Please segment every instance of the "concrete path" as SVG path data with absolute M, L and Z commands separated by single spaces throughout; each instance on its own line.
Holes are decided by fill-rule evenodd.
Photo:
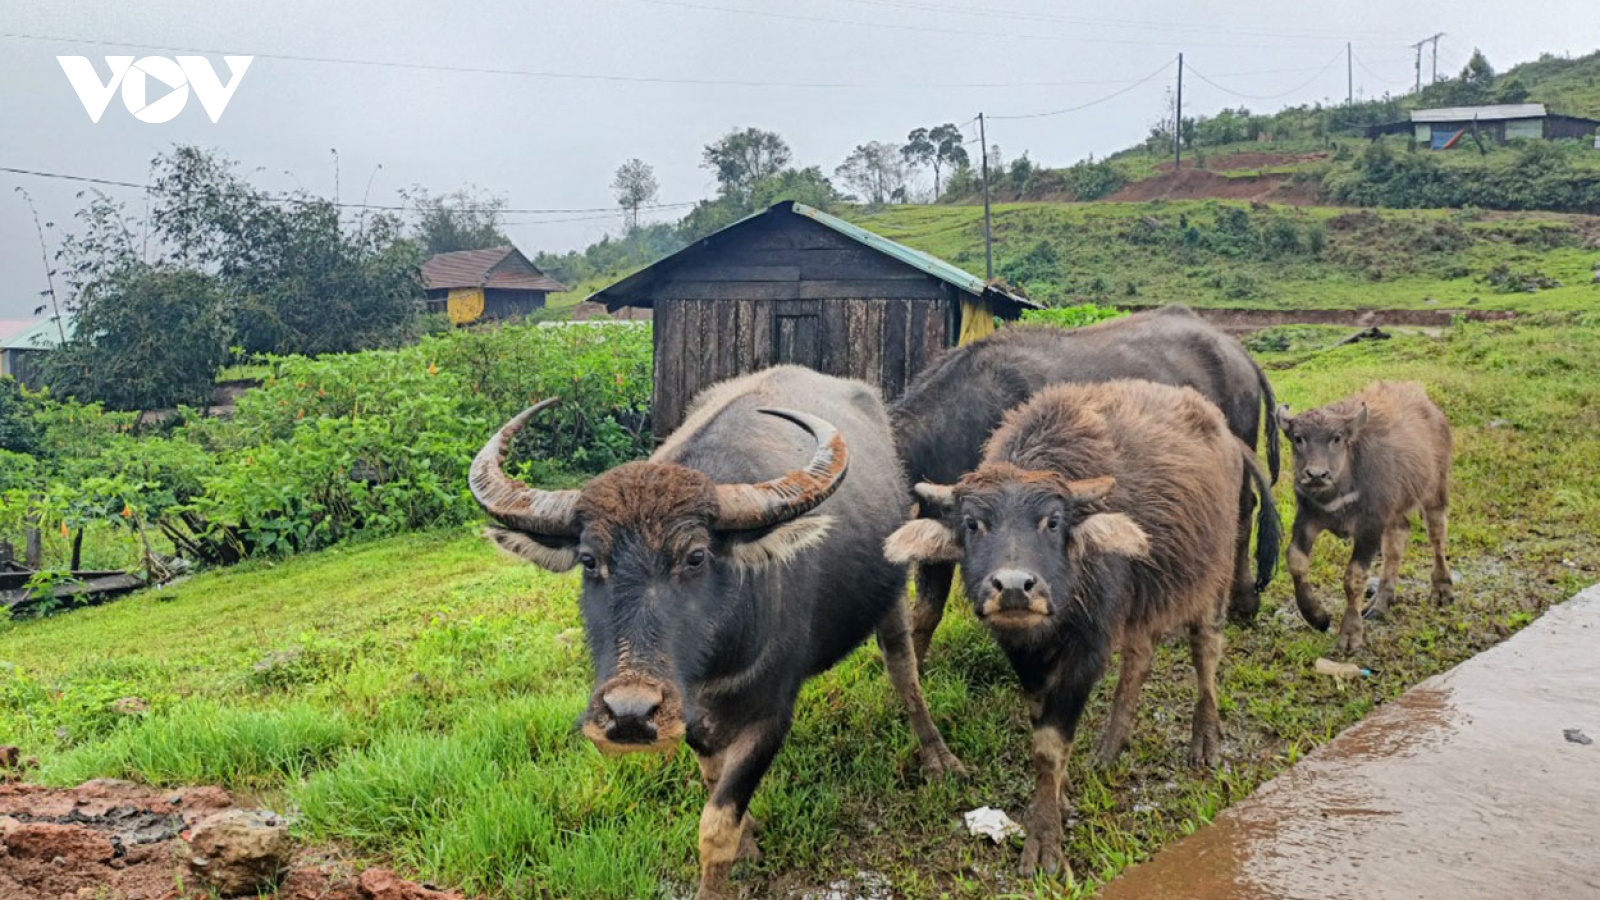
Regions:
M 1407 692 L 1217 817 L 1214 823 L 1125 873 L 1100 893 L 1102 900 L 1507 900 L 1600 898 L 1600 589 L 1599 585 L 1554 608 L 1514 637 Z M 1576 729 L 1594 742 L 1586 745 L 1567 738 L 1566 729 Z

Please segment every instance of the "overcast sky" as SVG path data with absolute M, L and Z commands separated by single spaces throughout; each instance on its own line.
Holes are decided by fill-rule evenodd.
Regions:
M 1226 3 L 1005 0 L 979 15 L 956 0 L 561 0 L 431 3 L 416 0 L 252 3 L 5 1 L 0 28 L 0 166 L 144 183 L 150 158 L 176 143 L 201 143 L 237 159 L 267 189 L 335 192 L 334 148 L 338 149 L 340 198 L 359 202 L 370 179 L 370 202 L 397 202 L 396 190 L 417 183 L 437 192 L 472 184 L 505 196 L 513 209 L 559 210 L 610 207 L 614 168 L 633 155 L 655 166 L 662 204 L 709 196 L 714 180 L 699 165 L 701 147 L 737 125 L 775 129 L 791 143 L 798 164 L 833 169 L 858 142 L 902 140 L 912 127 L 967 121 L 981 110 L 994 117 L 988 138 L 1010 158 L 1026 150 L 1039 163 L 1063 164 L 1138 142 L 1160 113 L 1174 70 L 1132 85 L 1186 53 L 1185 112 L 1204 114 L 1243 103 L 1257 110 L 1345 96 L 1344 42 L 1354 43 L 1356 90 L 1365 97 L 1406 89 L 1413 77 L 1411 42 L 1440 31 L 1438 70 L 1455 73 L 1477 45 L 1499 69 L 1545 52 L 1582 54 L 1600 47 L 1600 17 L 1592 0 L 1374 0 L 1289 4 L 1276 0 L 1232 0 Z M 140 122 L 115 95 L 97 125 L 91 122 L 55 56 L 87 55 L 105 79 L 105 55 L 175 55 L 204 52 L 226 81 L 223 53 L 257 55 L 217 124 L 192 96 L 181 114 L 163 125 Z M 0 317 L 28 317 L 46 283 L 33 221 L 15 185 L 30 191 L 44 219 L 69 228 L 81 184 L 0 172 Z M 507 230 L 525 252 L 578 248 L 621 226 L 619 216 L 575 213 L 518 213 Z M 1019 119 L 998 118 L 1072 108 L 1120 91 L 1122 95 L 1074 113 Z M 304 57 L 397 63 L 442 69 L 349 64 Z M 140 209 L 141 191 L 106 187 Z M 545 76 L 454 71 L 449 68 L 520 70 Z

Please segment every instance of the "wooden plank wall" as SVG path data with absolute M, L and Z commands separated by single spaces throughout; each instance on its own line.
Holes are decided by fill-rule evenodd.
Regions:
M 735 243 L 691 259 L 656 285 L 650 293 L 655 302 L 655 394 L 653 416 L 657 436 L 666 436 L 681 423 L 694 394 L 714 383 L 785 362 L 807 365 L 829 374 L 857 378 L 879 387 L 889 400 L 900 396 L 909 380 L 947 345 L 954 302 L 942 283 L 799 216 L 791 222 L 756 223 Z

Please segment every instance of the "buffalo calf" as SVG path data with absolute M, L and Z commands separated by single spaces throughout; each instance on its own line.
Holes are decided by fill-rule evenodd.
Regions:
M 1449 483 L 1453 441 L 1449 422 L 1420 384 L 1382 381 L 1351 397 L 1292 417 L 1284 404 L 1276 415 L 1292 446 L 1297 510 L 1288 557 L 1298 608 L 1311 625 L 1325 631 L 1331 618 L 1310 587 L 1308 577 L 1312 547 L 1323 530 L 1354 542 L 1344 581 L 1346 607 L 1335 646 L 1344 653 L 1359 650 L 1363 642 L 1363 618 L 1382 618 L 1393 601 L 1396 580 L 1410 530 L 1409 515 L 1421 509 L 1433 549 L 1432 600 L 1443 605 L 1452 599 L 1452 582 L 1445 550 Z M 1384 565 L 1373 604 L 1362 613 L 1368 570 L 1380 550 Z
M 946 514 L 905 524 L 885 545 L 886 556 L 897 563 L 960 563 L 967 596 L 1008 657 L 1031 706 L 1036 788 L 1024 821 L 1027 835 L 1020 868 L 1024 875 L 1063 869 L 1061 800 L 1067 760 L 1085 703 L 1116 649 L 1122 651 L 1121 673 L 1097 758 L 1110 762 L 1128 745 L 1139 693 L 1149 672 L 1157 639 L 1173 628 L 1187 629 L 1199 686 L 1189 754 L 1193 765 L 1212 765 L 1220 753 L 1221 727 L 1216 696 L 1216 675 L 1233 570 L 1241 482 L 1259 494 L 1257 575 L 1269 574 L 1277 557 L 1280 526 L 1267 484 L 1251 450 L 1231 433 L 1223 414 L 1198 392 L 1140 380 L 1048 387 L 1007 416 L 986 447 L 983 463 L 953 486 L 918 484 L 919 499 Z

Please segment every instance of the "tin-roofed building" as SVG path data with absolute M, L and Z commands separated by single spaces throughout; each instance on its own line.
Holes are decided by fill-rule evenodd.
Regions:
M 59 344 L 64 334 L 69 340 L 75 330 L 71 319 L 63 321 L 59 327 L 53 319 L 33 320 L 0 320 L 0 376 L 9 376 L 31 389 L 43 387 L 40 362 L 46 352 Z
M 1446 149 L 1471 141 L 1474 132 L 1480 140 L 1502 143 L 1512 139 L 1554 139 L 1593 137 L 1600 125 L 1600 120 L 1550 113 L 1541 102 L 1412 110 L 1407 121 L 1368 126 L 1367 135 L 1371 139 L 1387 134 L 1411 133 L 1416 142 L 1434 149 Z
M 626 307 L 653 309 L 655 350 L 653 420 L 656 435 L 664 437 L 680 425 L 692 396 L 711 384 L 779 364 L 801 364 L 831 375 L 857 378 L 879 387 L 888 400 L 900 396 L 908 382 L 942 350 L 992 332 L 996 318 L 1011 320 L 1039 304 L 937 259 L 802 204 L 785 201 L 733 224 L 594 294 L 589 300 L 603 303 L 613 312 Z
M 474 322 L 520 318 L 545 307 L 548 293 L 565 292 L 568 288 L 546 275 L 513 246 L 436 254 L 423 264 L 421 272 L 426 294 L 428 312 L 447 312 L 454 324 L 463 325 Z

